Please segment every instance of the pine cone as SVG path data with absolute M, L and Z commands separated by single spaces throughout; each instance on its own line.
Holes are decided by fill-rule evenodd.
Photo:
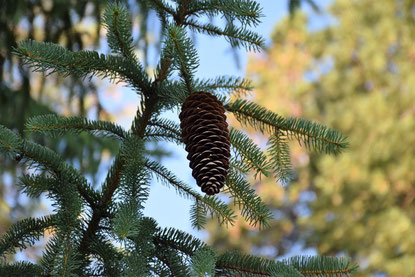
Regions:
M 217 194 L 224 185 L 229 167 L 230 149 L 230 143 L 228 125 L 226 121 L 225 110 L 222 103 L 213 94 L 206 92 L 196 92 L 187 97 L 182 106 L 182 110 L 179 116 L 181 121 L 182 135 L 188 154 L 187 159 L 190 160 L 190 167 L 193 169 L 192 174 L 201 188 L 207 195 Z

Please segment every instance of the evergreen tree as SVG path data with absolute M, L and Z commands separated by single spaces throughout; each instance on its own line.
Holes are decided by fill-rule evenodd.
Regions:
M 242 211 L 242 216 L 254 226 L 265 228 L 271 219 L 271 213 L 246 180 L 246 174 L 252 169 L 263 175 L 273 175 L 284 181 L 288 180 L 290 164 L 286 140 L 295 139 L 309 148 L 322 152 L 337 154 L 347 146 L 345 138 L 339 133 L 322 125 L 298 118 L 285 118 L 246 99 L 233 97 L 233 91 L 244 92 L 251 88 L 249 82 L 241 78 L 221 77 L 211 80 L 197 79 L 194 74 L 198 64 L 197 52 L 187 34 L 187 28 L 214 36 L 224 36 L 232 46 L 258 50 L 263 47 L 263 39 L 248 27 L 258 24 L 261 13 L 258 3 L 250 0 L 178 1 L 148 0 L 147 7 L 156 11 L 164 27 L 164 40 L 159 62 L 152 79 L 148 76 L 133 49 L 130 20 L 126 8 L 119 4 L 109 4 L 103 18 L 112 55 L 105 55 L 85 50 L 73 52 L 55 44 L 30 40 L 19 43 L 14 52 L 36 71 L 84 77 L 97 76 L 127 83 L 141 97 L 136 114 L 129 131 L 109 121 L 91 120 L 81 117 L 62 117 L 55 115 L 32 116 L 26 123 L 26 131 L 54 136 L 70 133 L 110 137 L 119 143 L 119 150 L 103 184 L 99 189 L 94 189 L 82 173 L 63 160 L 60 155 L 46 147 L 21 137 L 4 126 L 0 126 L 0 151 L 6 156 L 47 172 L 46 174 L 24 173 L 19 182 L 24 193 L 34 197 L 46 192 L 54 204 L 54 214 L 39 218 L 28 218 L 17 222 L 0 238 L 0 252 L 2 256 L 30 246 L 48 230 L 52 235 L 38 264 L 24 262 L 10 263 L 3 261 L 0 265 L 0 275 L 17 276 L 213 276 L 331 276 L 348 275 L 357 269 L 345 258 L 323 257 L 296 257 L 278 262 L 233 251 L 217 254 L 212 248 L 189 235 L 173 228 L 160 228 L 154 220 L 143 215 L 143 204 L 149 193 L 149 182 L 152 176 L 172 187 L 182 196 L 194 200 L 191 212 L 192 225 L 201 229 L 210 215 L 216 217 L 222 225 L 232 225 L 235 221 L 235 213 L 218 196 L 210 195 L 218 192 L 216 188 L 203 195 L 177 178 L 175 174 L 147 155 L 145 149 L 147 141 L 164 140 L 186 145 L 192 155 L 206 155 L 201 159 L 191 156 L 191 162 L 205 162 L 211 153 L 198 149 L 203 147 L 205 136 L 209 137 L 212 150 L 230 142 L 232 151 L 231 161 L 222 161 L 230 167 L 226 174 L 207 163 L 202 169 L 193 163 L 196 178 L 213 177 L 226 183 L 223 190 Z M 188 127 L 186 131 L 161 115 L 164 110 L 180 108 L 186 99 L 194 104 L 192 97 L 199 91 L 219 99 L 214 106 L 207 103 L 197 104 L 194 109 L 205 110 L 193 124 L 190 119 L 181 125 Z M 270 136 L 268 156 L 244 133 L 231 128 L 229 133 L 224 127 L 222 113 L 211 113 L 218 110 L 231 112 L 240 121 Z M 203 16 L 212 17 L 219 15 L 225 17 L 228 24 L 223 28 L 200 20 Z M 196 123 L 201 119 L 218 132 L 201 131 Z M 202 134 L 203 139 L 193 137 Z M 205 166 L 211 168 L 206 173 Z

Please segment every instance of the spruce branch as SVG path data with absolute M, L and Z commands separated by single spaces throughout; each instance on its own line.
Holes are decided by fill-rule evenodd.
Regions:
M 79 268 L 81 264 L 80 258 L 78 254 L 74 248 L 74 243 L 71 238 L 70 234 L 66 234 L 63 241 L 63 246 L 61 252 L 62 254 L 57 256 L 58 259 L 57 264 L 57 272 L 54 274 L 64 277 L 74 277 L 78 275 L 75 272 L 80 269 Z
M 348 145 L 346 141 L 346 137 L 343 137 L 343 135 L 337 131 L 333 129 L 328 128 L 325 126 L 305 119 L 297 118 L 288 118 L 286 121 L 286 127 L 285 129 L 289 137 L 297 139 L 300 144 L 303 143 L 306 148 L 312 149 L 329 154 L 337 154 L 344 150 Z
M 58 45 L 51 43 L 38 42 L 31 40 L 19 42 L 18 48 L 14 49 L 14 53 L 22 58 L 25 63 L 32 67 L 35 72 L 59 73 L 65 76 L 72 75 L 83 78 L 87 77 L 98 76 L 102 78 L 108 78 L 112 81 L 124 81 L 134 88 L 139 92 L 146 94 L 150 93 L 150 81 L 142 66 L 131 58 L 127 58 L 120 56 L 115 56 L 100 54 L 95 51 L 86 51 L 86 50 L 75 52 L 70 51 Z
M 165 19 L 167 17 L 166 14 L 169 14 L 173 16 L 176 14 L 174 8 L 163 0 L 144 0 L 145 3 L 158 12 L 161 17 Z
M 259 51 L 264 48 L 264 39 L 258 34 L 243 27 L 238 27 L 232 24 L 228 24 L 224 29 L 222 29 L 212 24 L 208 23 L 207 24 L 198 22 L 194 20 L 191 19 L 184 21 L 184 25 L 189 27 L 192 30 L 201 33 L 205 33 L 212 36 L 224 36 L 231 46 L 237 48 L 241 46 L 245 47 L 248 50 Z
M 2 125 L 0 125 L 0 152 L 4 153 L 7 155 L 13 155 L 17 154 L 21 152 L 22 144 L 23 144 L 21 138 L 16 134 L 14 132 L 7 128 Z
M 61 243 L 60 242 L 59 238 L 55 234 L 48 242 L 45 247 L 45 249 L 41 258 L 39 262 L 43 269 L 44 273 L 45 273 L 50 276 L 51 276 L 55 266 L 56 260 L 56 258 L 59 253 Z
M 262 200 L 251 187 L 249 183 L 242 177 L 237 175 L 235 172 L 231 172 L 227 177 L 226 181 L 228 189 L 231 195 L 234 199 L 234 203 L 241 209 L 241 213 L 244 218 L 248 221 L 251 226 L 256 226 L 258 225 L 260 229 L 269 226 L 269 222 L 272 218 L 271 212 Z
M 203 203 L 203 202 L 198 199 L 195 199 L 190 209 L 190 215 L 191 225 L 195 228 L 199 230 L 203 228 L 206 224 L 207 220 L 207 212 Z
M 202 209 L 205 213 L 209 211 L 212 215 L 216 215 L 219 221 L 223 224 L 233 224 L 235 215 L 231 209 L 225 204 L 215 197 L 211 197 L 205 196 L 203 197 L 192 189 L 186 184 L 181 181 L 172 173 L 164 167 L 158 163 L 154 161 L 146 160 L 145 165 L 150 171 L 154 173 L 157 178 L 164 183 L 168 185 L 173 185 L 180 196 L 190 199 L 192 199 L 201 205 L 203 205 L 203 209 Z M 192 219 L 193 223 L 197 222 L 202 223 L 206 221 L 204 220 Z M 197 225 L 193 226 L 199 229 L 203 226 Z M 193 215 L 199 216 L 199 213 L 196 214 L 193 212 L 190 213 Z
M 192 1 L 193 0 L 180 0 L 180 2 L 177 2 L 179 5 L 176 10 L 177 10 L 176 14 L 173 16 L 175 21 L 177 25 L 182 25 L 186 17 L 186 14 L 190 5 Z
M 51 150 L 45 147 L 32 142 L 24 141 L 21 153 L 29 163 L 30 164 L 37 164 L 52 172 L 57 178 L 62 177 L 70 183 L 77 187 L 79 193 L 88 203 L 92 207 L 96 205 L 98 197 L 97 193 L 94 191 L 84 176 L 83 176 L 74 168 L 63 161 L 58 154 Z
M 348 276 L 358 270 L 358 266 L 352 263 L 349 259 L 345 258 L 332 257 L 324 256 L 295 256 L 286 260 L 282 261 L 287 265 L 291 266 L 295 268 L 305 276 L 309 277 L 318 276 L 326 277 L 343 276 Z
M 21 262 L 9 263 L 0 262 L 0 276 L 16 277 L 27 276 L 42 276 L 43 270 L 41 266 L 25 261 L 19 261 Z
M 195 89 L 199 91 L 217 92 L 218 91 L 225 93 L 229 95 L 232 94 L 236 94 L 239 96 L 243 96 L 250 92 L 253 88 L 251 81 L 243 78 L 225 76 L 221 76 L 216 78 L 210 79 L 195 79 Z
M 131 23 L 130 17 L 124 5 L 116 2 L 114 3 L 109 3 L 105 10 L 103 18 L 104 25 L 107 30 L 107 40 L 110 47 L 114 52 L 122 55 L 127 58 L 131 58 L 136 61 L 137 61 L 136 55 L 134 54 L 133 37 L 132 39 L 131 28 L 132 28 Z
M 160 98 L 160 103 L 164 106 L 164 110 L 170 110 L 174 108 L 180 107 L 185 100 L 188 95 L 186 85 L 181 82 L 174 80 L 166 80 L 159 84 L 158 84 L 156 88 L 157 94 Z
M 125 241 L 129 237 L 133 237 L 138 236 L 139 232 L 140 224 L 140 219 L 137 211 L 143 207 L 139 207 L 139 203 L 136 202 L 126 201 L 126 203 L 120 203 L 116 209 L 115 216 L 112 220 L 112 230 L 114 234 L 115 234 L 119 241 Z
M 34 175 L 22 174 L 24 175 L 19 178 L 19 182 L 17 184 L 23 192 L 27 194 L 29 197 L 36 198 L 40 197 L 41 194 L 48 191 L 51 187 L 53 187 L 56 180 L 52 177 L 44 175 L 46 174 L 38 175 Z
M 179 125 L 172 121 L 167 119 L 161 118 L 159 119 L 155 119 L 150 121 L 144 135 L 145 138 L 151 138 L 157 140 L 157 139 L 161 139 L 174 142 L 181 145 L 182 141 L 180 127 Z
M 157 247 L 159 251 L 155 251 L 155 255 L 167 268 L 168 273 L 164 275 L 166 276 L 189 276 L 188 267 L 183 260 L 183 259 L 179 254 L 179 252 L 161 245 Z
M 173 121 L 168 119 L 163 118 L 159 118 L 154 120 L 149 121 L 148 125 L 151 126 L 153 126 L 161 128 L 162 131 L 166 131 L 171 133 L 177 136 L 177 137 L 181 137 L 181 130 L 179 125 Z
M 197 1 L 199 2 L 192 1 L 186 13 L 188 15 L 206 15 L 212 17 L 222 14 L 225 18 L 229 18 L 236 19 L 243 25 L 251 26 L 256 26 L 260 23 L 260 19 L 263 15 L 262 14 L 262 10 L 258 2 L 250 0 L 211 0 L 207 1 Z
M 144 163 L 146 168 L 152 172 L 156 178 L 164 184 L 173 186 L 178 194 L 183 197 L 189 199 L 198 198 L 202 197 L 189 186 L 183 182 L 178 179 L 175 175 L 166 168 L 156 161 L 152 161 L 147 158 Z
M 54 275 L 65 276 L 78 276 L 80 275 L 75 273 L 83 270 L 80 269 L 81 265 L 80 257 L 77 252 L 72 246 L 77 244 L 74 240 L 73 234 L 65 232 L 58 231 L 49 241 L 46 246 L 44 253 L 40 261 L 41 266 L 44 270 L 44 274 L 48 276 Z
M 247 175 L 249 173 L 250 169 L 250 167 L 240 159 L 236 159 L 236 158 L 231 156 L 230 163 L 230 169 L 243 175 Z M 239 154 L 235 154 L 236 157 Z
M 29 118 L 26 124 L 26 130 L 46 134 L 52 136 L 62 136 L 69 133 L 77 134 L 83 131 L 87 131 L 95 135 L 114 137 L 118 139 L 124 139 L 127 137 L 128 133 L 120 126 L 111 122 L 96 120 L 89 120 L 83 117 L 63 117 L 51 114 L 52 115 L 42 115 Z
M 122 145 L 109 171 L 100 193 L 93 190 L 83 176 L 74 168 L 68 165 L 53 151 L 21 139 L 11 131 L 0 125 L 0 151 L 24 158 L 23 162 L 31 162 L 48 171 L 42 175 L 24 175 L 19 183 L 29 195 L 36 196 L 47 190 L 53 200 L 56 213 L 53 217 L 54 235 L 47 245 L 41 262 L 43 275 L 79 276 L 108 275 L 148 276 L 156 273 L 162 276 L 189 276 L 193 274 L 215 274 L 214 265 L 218 274 L 237 274 L 275 276 L 302 276 L 295 268 L 286 264 L 237 253 L 225 253 L 217 259 L 215 253 L 203 243 L 184 233 L 173 229 L 160 230 L 153 219 L 142 217 L 143 202 L 147 199 L 150 172 L 163 182 L 176 188 L 178 194 L 195 201 L 191 211 L 191 222 L 197 228 L 202 228 L 206 221 L 206 214 L 215 215 L 221 223 L 234 224 L 235 214 L 227 205 L 216 197 L 201 196 L 160 164 L 143 157 L 145 139 L 164 139 L 181 143 L 181 134 L 179 126 L 171 121 L 158 118 L 160 112 L 180 105 L 188 95 L 197 90 L 230 93 L 234 90 L 244 92 L 250 89 L 250 84 L 242 79 L 223 77 L 211 80 L 199 80 L 194 77 L 198 62 L 197 53 L 185 30 L 185 26 L 212 35 L 225 36 L 233 47 L 244 46 L 249 49 L 259 49 L 263 44 L 263 39 L 244 27 L 258 24 L 260 13 L 259 5 L 254 0 L 213 0 L 209 1 L 173 0 L 177 5 L 173 7 L 164 0 L 145 0 L 146 5 L 155 9 L 166 29 L 164 45 L 153 83 L 148 77 L 135 55 L 129 17 L 126 8 L 118 4 L 109 4 L 104 16 L 110 46 L 117 55 L 105 56 L 93 51 L 71 52 L 57 45 L 30 41 L 21 43 L 15 52 L 37 71 L 57 72 L 66 76 L 70 74 L 81 77 L 97 76 L 126 82 L 142 94 L 142 100 L 130 130 L 126 131 L 116 124 L 77 117 L 64 118 L 52 115 L 33 118 L 27 125 L 29 130 L 55 135 L 69 132 L 77 133 L 83 130 L 101 136 L 113 136 L 122 141 Z M 265 225 L 270 216 L 269 211 L 242 176 L 235 171 L 247 172 L 250 168 L 265 173 L 271 164 L 284 162 L 284 158 L 275 152 L 286 150 L 285 137 L 296 138 L 307 147 L 322 151 L 338 153 L 346 144 L 343 138 L 322 126 L 302 120 L 286 119 L 252 105 L 236 104 L 238 100 L 227 105 L 231 111 L 247 122 L 273 134 L 270 152 L 274 159 L 268 164 L 262 151 L 245 135 L 236 131 L 231 135 L 235 150 L 241 159 L 231 159 L 231 168 L 236 170 L 227 176 L 228 189 L 247 220 L 254 225 Z M 38 237 L 42 227 L 24 222 L 24 226 L 4 240 L 0 240 L 0 248 L 24 247 Z M 222 14 L 228 23 L 224 29 L 208 24 L 201 24 L 193 19 L 201 15 L 212 16 Z M 349 274 L 345 271 L 314 271 L 312 264 L 294 264 L 305 268 L 305 274 Z M 87 201 L 91 209 L 85 210 L 88 218 L 81 218 L 83 205 L 79 195 Z M 33 267 L 29 264 L 20 263 L 15 265 L 23 273 Z M 120 247 L 112 245 L 108 239 L 116 237 L 123 242 Z M 174 70 L 178 70 L 181 81 L 169 80 Z M 0 265 L 0 274 L 7 268 L 14 270 L 12 265 Z M 233 25 L 238 20 L 243 26 Z M 34 266 L 33 272 L 41 268 Z M 282 136 L 275 136 L 274 131 Z
M 225 104 L 225 108 L 234 114 L 241 123 L 252 126 L 264 133 L 273 134 L 276 129 L 283 131 L 291 138 L 296 138 L 299 142 L 304 144 L 308 148 L 323 152 L 336 154 L 342 151 L 348 144 L 345 137 L 335 130 L 327 128 L 326 126 L 303 119 L 292 118 L 286 119 L 250 101 L 242 99 L 237 99 L 236 101 Z
M 191 258 L 192 275 L 196 276 L 214 276 L 215 274 L 216 254 L 211 248 L 206 246 L 197 250 Z
M 264 154 L 254 142 L 246 135 L 237 129 L 231 128 L 230 131 L 229 136 L 232 146 L 234 147 L 244 163 L 248 166 L 248 169 L 252 169 L 256 171 L 256 173 L 261 173 L 265 176 L 268 176 L 269 172 L 271 168 L 267 163 L 267 158 Z
M 150 179 L 148 176 L 148 172 L 144 169 L 144 162 L 143 157 L 144 147 L 143 142 L 134 136 L 129 136 L 125 141 L 120 150 L 121 158 L 126 161 L 126 165 L 123 170 L 120 180 L 120 185 L 118 190 L 118 194 L 124 201 L 126 203 L 134 207 L 138 210 L 142 210 L 144 201 L 148 198 L 149 191 L 149 187 L 148 187 Z
M 167 41 L 165 37 L 163 47 L 161 51 L 161 55 L 160 60 L 156 67 L 155 74 L 154 72 L 155 79 L 153 83 L 154 84 L 158 84 L 170 77 L 172 73 L 172 69 L 171 67 L 173 59 L 172 48 L 172 46 L 166 43 Z
M 279 180 L 285 184 L 289 182 L 292 176 L 292 170 L 291 159 L 288 145 L 287 143 L 285 134 L 280 130 L 277 129 L 273 135 L 269 139 L 268 144 L 271 146 L 268 148 L 268 152 L 271 157 L 269 163 L 270 167 L 272 167 L 277 178 Z
M 121 271 L 122 266 L 121 262 L 123 258 L 123 253 L 116 248 L 107 238 L 97 237 L 91 241 L 91 254 L 96 258 L 99 265 L 100 271 L 96 274 L 99 276 L 105 275 L 106 276 L 114 276 L 118 275 Z
M 212 196 L 208 196 L 206 195 L 201 199 L 197 199 L 200 200 L 204 205 L 204 209 L 214 216 L 215 214 L 217 218 L 219 223 L 225 225 L 234 225 L 235 220 L 236 216 L 233 210 L 232 210 L 224 203 L 216 197 Z
M 295 277 L 300 277 L 302 276 L 298 271 L 293 268 L 288 266 L 283 263 L 279 262 L 275 262 L 271 260 L 255 256 L 250 255 L 242 254 L 236 251 L 226 252 L 218 256 L 216 264 L 216 274 L 228 276 L 230 275 L 233 276 L 238 275 L 245 276 L 262 276 Z
M 30 166 L 37 166 L 49 171 L 57 176 L 63 176 L 72 184 L 76 185 L 79 193 L 92 207 L 96 204 L 97 195 L 88 183 L 85 177 L 80 174 L 77 170 L 63 161 L 57 153 L 45 147 L 32 142 L 27 141 L 20 138 L 10 130 L 0 125 L 0 152 L 6 152 L 10 155 L 19 155 L 25 158 L 22 160 Z
M 153 240 L 154 245 L 163 245 L 167 247 L 172 248 L 181 252 L 186 255 L 191 256 L 199 249 L 206 246 L 202 241 L 196 238 L 191 235 L 179 230 L 172 228 L 165 228 L 154 234 Z
M 9 228 L 0 238 L 0 257 L 6 254 L 14 254 L 16 251 L 15 247 L 20 250 L 24 249 L 34 244 L 44 233 L 46 229 L 50 228 L 55 225 L 54 216 L 46 216 L 39 218 L 30 218 L 24 219 L 13 224 Z
M 135 242 L 137 246 L 136 249 L 132 248 L 128 255 L 127 264 L 127 270 L 125 270 L 126 275 L 131 276 L 153 276 L 155 275 L 160 276 L 164 275 L 157 275 L 161 268 L 161 264 L 157 260 L 154 253 L 158 251 L 155 247 L 151 242 L 151 238 L 150 238 L 145 235 L 141 237 L 140 236 L 141 244 L 136 240 Z M 129 258 L 133 256 L 133 259 Z M 143 247 L 141 246 L 146 245 Z
M 173 57 L 173 62 L 177 70 L 181 73 L 179 74 L 183 81 L 189 94 L 191 94 L 194 90 L 194 76 L 196 68 L 199 66 L 199 61 L 196 50 L 191 39 L 187 37 L 187 33 L 184 28 L 177 26 L 171 25 L 167 26 L 166 43 L 168 46 L 164 49 L 171 51 L 166 53 L 168 57 L 169 56 Z

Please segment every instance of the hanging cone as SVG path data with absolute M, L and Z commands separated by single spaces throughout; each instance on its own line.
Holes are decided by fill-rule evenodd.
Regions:
M 190 167 L 193 169 L 192 174 L 201 188 L 207 195 L 217 194 L 224 185 L 229 166 L 230 150 L 230 143 L 228 125 L 226 121 L 225 110 L 222 103 L 213 94 L 206 92 L 195 92 L 186 98 L 182 106 L 182 110 L 179 116 L 181 121 L 182 137 L 188 153 L 187 159 L 190 160 Z

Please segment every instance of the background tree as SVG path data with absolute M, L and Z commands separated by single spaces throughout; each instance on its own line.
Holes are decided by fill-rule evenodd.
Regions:
M 176 188 L 180 195 L 193 199 L 194 205 L 191 210 L 193 227 L 202 228 L 208 214 L 214 214 L 223 224 L 233 224 L 234 213 L 218 197 L 198 194 L 145 152 L 147 141 L 168 140 L 181 144 L 180 127 L 160 115 L 162 111 L 181 106 L 185 99 L 191 99 L 198 90 L 205 90 L 222 100 L 227 111 L 232 113 L 242 122 L 270 135 L 269 160 L 247 136 L 233 129 L 225 139 L 231 142 L 235 153 L 230 163 L 231 168 L 226 179 L 226 189 L 231 199 L 242 208 L 242 214 L 252 225 L 266 226 L 270 217 L 269 211 L 244 179 L 249 169 L 253 169 L 265 175 L 274 174 L 284 181 L 289 163 L 285 141 L 290 138 L 297 139 L 310 148 L 336 154 L 348 144 L 339 132 L 303 119 L 284 118 L 250 101 L 242 99 L 228 99 L 229 92 L 240 92 L 250 88 L 246 80 L 222 77 L 212 80 L 195 79 L 194 73 L 198 65 L 197 52 L 187 34 L 186 27 L 211 35 L 223 36 L 234 46 L 257 49 L 263 46 L 262 38 L 246 27 L 258 25 L 260 14 L 259 4 L 253 1 L 207 2 L 181 1 L 169 4 L 162 1 L 147 1 L 148 7 L 155 10 L 163 24 L 165 37 L 159 63 L 153 76 L 148 76 L 134 51 L 131 23 L 126 8 L 119 4 L 110 4 L 103 15 L 112 55 L 105 55 L 91 50 L 71 51 L 58 45 L 30 40 L 19 43 L 14 52 L 36 71 L 73 75 L 80 78 L 93 75 L 126 82 L 141 98 L 130 131 L 108 121 L 89 120 L 84 117 L 61 117 L 54 114 L 33 117 L 25 124 L 28 131 L 51 135 L 86 132 L 98 136 L 109 136 L 119 142 L 119 150 L 102 186 L 96 189 L 80 170 L 69 164 L 55 152 L 35 142 L 23 138 L 4 126 L 0 126 L 0 151 L 20 162 L 44 170 L 40 172 L 25 172 L 18 182 L 27 195 L 37 197 L 45 191 L 54 204 L 54 213 L 45 217 L 31 218 L 16 222 L 0 240 L 0 254 L 4 255 L 33 244 L 47 230 L 53 234 L 38 265 L 25 262 L 0 264 L 0 274 L 16 274 L 76 276 L 83 275 L 194 276 L 239 274 L 272 276 L 347 275 L 356 269 L 346 259 L 325 257 L 292 258 L 282 263 L 233 252 L 216 255 L 210 247 L 180 231 L 159 228 L 154 220 L 142 215 L 143 203 L 147 198 L 150 176 L 154 175 L 167 184 Z M 201 16 L 214 16 L 219 14 L 229 19 L 226 26 L 222 27 L 200 21 Z M 213 125 L 217 119 L 210 112 L 200 115 L 203 120 L 211 119 Z M 200 129 L 189 131 L 199 135 Z M 203 147 L 203 139 L 195 142 Z M 217 94 L 224 89 L 228 94 Z M 217 109 L 225 110 L 220 104 Z M 218 140 L 218 146 L 225 142 Z M 211 159 L 207 155 L 202 160 Z
M 241 249 L 274 257 L 309 247 L 316 248 L 319 254 L 348 254 L 362 265 L 363 270 L 356 276 L 372 276 L 383 273 L 389 276 L 413 276 L 415 268 L 414 227 L 414 149 L 415 125 L 413 104 L 415 99 L 414 26 L 414 1 L 389 1 L 377 6 L 374 1 L 344 1 L 338 0 L 331 6 L 330 13 L 338 23 L 316 32 L 307 31 L 307 20 L 300 14 L 279 24 L 273 33 L 273 44 L 265 55 L 257 57 L 251 61 L 248 72 L 257 83 L 254 98 L 257 102 L 286 116 L 292 115 L 317 118 L 326 124 L 340 130 L 350 138 L 350 145 L 347 151 L 336 157 L 308 154 L 293 145 L 291 156 L 296 169 L 294 174 L 295 179 L 283 190 L 267 178 L 257 185 L 257 190 L 264 200 L 271 205 L 278 219 L 269 232 L 257 232 L 242 222 L 227 232 L 214 230 L 210 241 L 218 247 Z M 259 141 L 265 141 L 260 135 L 255 134 Z

